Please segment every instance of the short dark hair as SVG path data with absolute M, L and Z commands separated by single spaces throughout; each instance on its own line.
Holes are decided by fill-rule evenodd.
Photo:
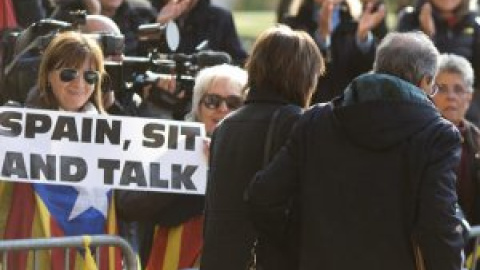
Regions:
M 317 80 L 319 75 L 323 74 L 325 68 L 323 59 L 317 45 L 314 41 L 306 32 L 293 30 L 289 27 L 284 25 L 279 25 L 271 28 L 264 31 L 255 42 L 251 55 L 247 60 L 246 67 L 248 74 L 248 86 L 254 88 L 258 91 L 272 91 L 276 92 L 286 99 L 300 106 L 305 107 L 309 106 L 311 97 L 316 87 Z

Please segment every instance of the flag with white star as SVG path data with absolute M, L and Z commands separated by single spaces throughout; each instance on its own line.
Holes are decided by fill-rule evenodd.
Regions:
M 38 184 L 34 184 L 34 188 L 37 194 L 42 200 L 49 211 L 51 216 L 59 223 L 59 225 L 66 235 L 70 236 L 88 234 L 92 235 L 105 233 L 105 223 L 107 218 L 108 204 L 111 194 L 111 190 L 105 189 L 89 189 L 81 187 L 61 186 Z
M 13 183 L 4 182 L 0 187 L 0 202 L 3 206 L 0 210 L 8 211 L 3 231 L 3 239 L 45 238 L 78 235 L 113 234 L 118 234 L 112 190 L 102 189 L 89 189 L 67 186 L 58 186 L 41 184 Z M 65 251 L 61 248 L 37 252 L 36 257 L 41 260 L 41 270 L 51 270 L 64 269 L 65 264 Z M 121 270 L 121 253 L 119 248 L 105 246 L 100 249 L 100 260 L 97 264 L 99 270 Z M 17 252 L 8 254 L 8 269 L 25 270 L 33 269 L 33 259 L 32 252 Z M 70 248 L 69 255 L 71 264 L 69 269 L 84 269 L 83 251 Z

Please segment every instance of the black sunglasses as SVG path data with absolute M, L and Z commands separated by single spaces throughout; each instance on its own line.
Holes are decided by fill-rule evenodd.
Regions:
M 61 70 L 59 74 L 61 80 L 66 83 L 69 82 L 73 81 L 79 74 L 78 75 L 79 72 L 75 69 L 69 68 L 65 68 Z M 86 82 L 91 85 L 96 84 L 99 80 L 99 73 L 95 71 L 90 70 L 84 71 L 83 76 L 83 77 L 85 81 Z
M 217 94 L 205 94 L 202 98 L 201 102 L 209 109 L 218 109 L 221 105 L 222 102 L 225 102 L 227 106 L 230 110 L 234 110 L 242 106 L 243 102 L 242 98 L 238 96 L 232 95 L 225 97 L 223 97 Z

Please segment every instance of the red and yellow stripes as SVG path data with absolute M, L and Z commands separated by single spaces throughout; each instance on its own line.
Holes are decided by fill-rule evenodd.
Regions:
M 8 219 L 8 214 L 10 210 L 12 195 L 13 190 L 13 186 L 14 186 L 12 182 L 2 181 L 0 181 L 0 239 L 4 239 L 5 230 L 7 221 Z
M 0 182 L 0 204 L 2 207 L 0 210 L 8 212 L 7 217 L 2 235 L 4 239 L 17 239 L 40 238 L 60 237 L 65 235 L 63 231 L 57 222 L 51 215 L 40 196 L 35 194 L 32 184 Z M 82 254 L 73 248 L 69 249 L 69 253 L 66 255 L 64 249 L 59 248 L 37 252 L 35 255 L 40 270 L 65 270 L 65 255 L 70 257 L 70 270 L 81 270 L 85 269 L 85 262 Z M 110 270 L 117 270 L 121 269 L 121 249 L 112 247 L 100 247 L 101 257 L 101 261 L 97 263 L 99 269 Z M 24 252 L 13 252 L 8 254 L 8 263 L 9 269 L 24 270 L 33 269 L 34 257 L 33 252 L 22 251 Z M 116 235 L 118 231 L 116 220 L 115 208 L 110 206 L 107 219 L 106 230 L 108 234 Z M 111 204 L 113 207 L 113 196 L 111 196 Z
M 176 227 L 168 228 L 156 226 L 155 230 L 154 239 L 147 267 L 147 270 L 176 270 L 191 267 L 195 267 L 199 260 L 203 243 L 203 216 L 197 216 L 182 224 Z

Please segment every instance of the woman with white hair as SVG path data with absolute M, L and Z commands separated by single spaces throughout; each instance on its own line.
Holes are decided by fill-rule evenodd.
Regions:
M 141 227 L 139 235 L 140 245 L 140 255 L 143 266 L 147 269 L 184 269 L 198 266 L 203 249 L 203 243 L 204 197 L 180 194 L 145 193 L 131 192 L 119 192 L 117 198 L 117 205 L 120 217 L 128 221 L 139 221 Z M 241 106 L 246 96 L 245 86 L 247 82 L 247 72 L 239 67 L 224 64 L 206 68 L 200 71 L 196 78 L 193 92 L 192 111 L 185 117 L 190 121 L 204 122 L 207 135 L 210 136 L 217 125 L 227 114 Z M 173 82 L 165 80 L 167 84 Z
M 438 92 L 433 98 L 434 103 L 441 114 L 458 128 L 462 137 L 462 144 L 461 161 L 456 171 L 457 177 L 456 187 L 458 195 L 458 201 L 466 219 L 471 225 L 480 225 L 480 130 L 472 123 L 466 119 L 466 113 L 471 103 L 473 94 L 474 72 L 471 64 L 466 58 L 453 54 L 441 54 L 439 61 L 439 69 L 435 81 L 438 88 Z M 466 254 L 470 253 L 472 246 L 472 242 L 466 246 Z
M 197 75 L 193 92 L 192 107 L 191 112 L 186 116 L 187 120 L 196 121 L 204 123 L 207 135 L 210 136 L 220 121 L 230 112 L 240 107 L 245 99 L 247 91 L 245 87 L 247 80 L 247 75 L 246 71 L 238 67 L 226 64 L 209 67 L 204 69 Z
M 472 9 L 471 0 L 415 0 L 415 7 L 407 7 L 401 11 L 398 17 L 397 30 L 403 32 L 419 30 L 430 36 L 435 45 L 441 53 L 447 53 L 459 55 L 465 58 L 471 63 L 476 79 L 474 82 L 475 89 L 480 85 L 478 79 L 480 75 L 480 60 L 479 56 L 480 48 L 480 24 L 478 24 L 480 17 L 476 11 Z M 466 116 L 468 120 L 480 126 L 480 99 L 475 95 Z

